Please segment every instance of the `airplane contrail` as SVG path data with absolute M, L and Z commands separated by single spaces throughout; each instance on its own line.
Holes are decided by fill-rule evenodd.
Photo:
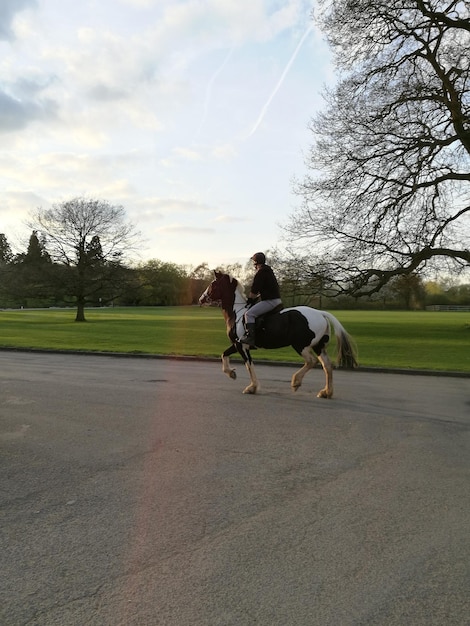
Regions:
M 210 79 L 207 86 L 206 90 L 203 113 L 199 126 L 195 135 L 195 139 L 198 137 L 205 123 L 207 117 L 213 84 L 218 76 L 222 71 L 229 60 L 234 50 L 235 46 L 232 46 L 221 64 L 213 74 Z
M 255 133 L 262 121 L 265 115 L 267 110 L 276 94 L 280 88 L 290 68 L 295 60 L 298 53 L 303 43 L 309 34 L 312 29 L 312 25 L 310 25 L 305 32 L 296 47 L 283 72 L 279 80 L 271 94 L 262 109 L 260 114 L 251 131 L 246 138 L 248 139 L 250 137 Z

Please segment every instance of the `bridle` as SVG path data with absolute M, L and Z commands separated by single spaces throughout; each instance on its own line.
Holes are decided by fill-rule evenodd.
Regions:
M 235 316 L 235 326 L 243 318 L 246 308 L 246 303 L 243 299 L 242 295 L 237 285 L 235 288 L 234 296 L 236 291 L 242 297 L 241 301 L 237 302 L 235 296 L 232 308 L 233 312 Z M 209 292 L 211 288 L 215 281 L 212 282 L 207 288 L 200 298 L 200 301 L 204 299 L 204 303 L 214 304 L 222 308 L 222 298 L 212 298 Z

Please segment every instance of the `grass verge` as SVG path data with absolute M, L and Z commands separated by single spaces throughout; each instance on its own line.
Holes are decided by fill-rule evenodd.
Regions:
M 12 311 L 6 310 L 0 311 L 0 347 L 147 354 L 178 355 L 218 357 L 228 345 L 223 318 L 219 309 L 194 307 L 160 307 L 156 308 L 113 308 L 91 309 L 86 310 L 87 323 L 75 323 L 75 310 L 53 309 Z M 358 347 L 360 366 L 375 367 L 470 372 L 470 314 L 461 312 L 408 312 L 334 311 L 333 313 L 352 336 Z M 278 350 L 257 350 L 254 356 L 258 360 L 299 362 L 299 358 L 291 347 Z M 330 342 L 329 352 L 334 357 L 335 339 Z

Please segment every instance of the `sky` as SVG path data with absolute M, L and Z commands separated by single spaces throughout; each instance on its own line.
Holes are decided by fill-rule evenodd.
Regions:
M 5 234 L 14 252 L 23 252 L 32 230 L 26 226 L 32 212 L 79 196 L 105 200 L 124 207 L 127 217 L 143 235 L 137 262 L 153 259 L 190 266 L 246 263 L 254 252 L 276 248 L 282 237 L 282 227 L 301 201 L 293 192 L 293 179 L 305 175 L 305 156 L 314 140 L 307 124 L 324 105 L 322 89 L 334 80 L 331 56 L 322 36 L 311 20 L 312 2 L 301 0 L 67 0 L 0 0 L 0 232 Z

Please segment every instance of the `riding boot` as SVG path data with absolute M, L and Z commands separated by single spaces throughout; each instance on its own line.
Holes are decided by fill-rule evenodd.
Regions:
M 255 323 L 246 323 L 245 328 L 246 326 L 245 334 L 240 338 L 241 343 L 249 345 L 255 345 Z

